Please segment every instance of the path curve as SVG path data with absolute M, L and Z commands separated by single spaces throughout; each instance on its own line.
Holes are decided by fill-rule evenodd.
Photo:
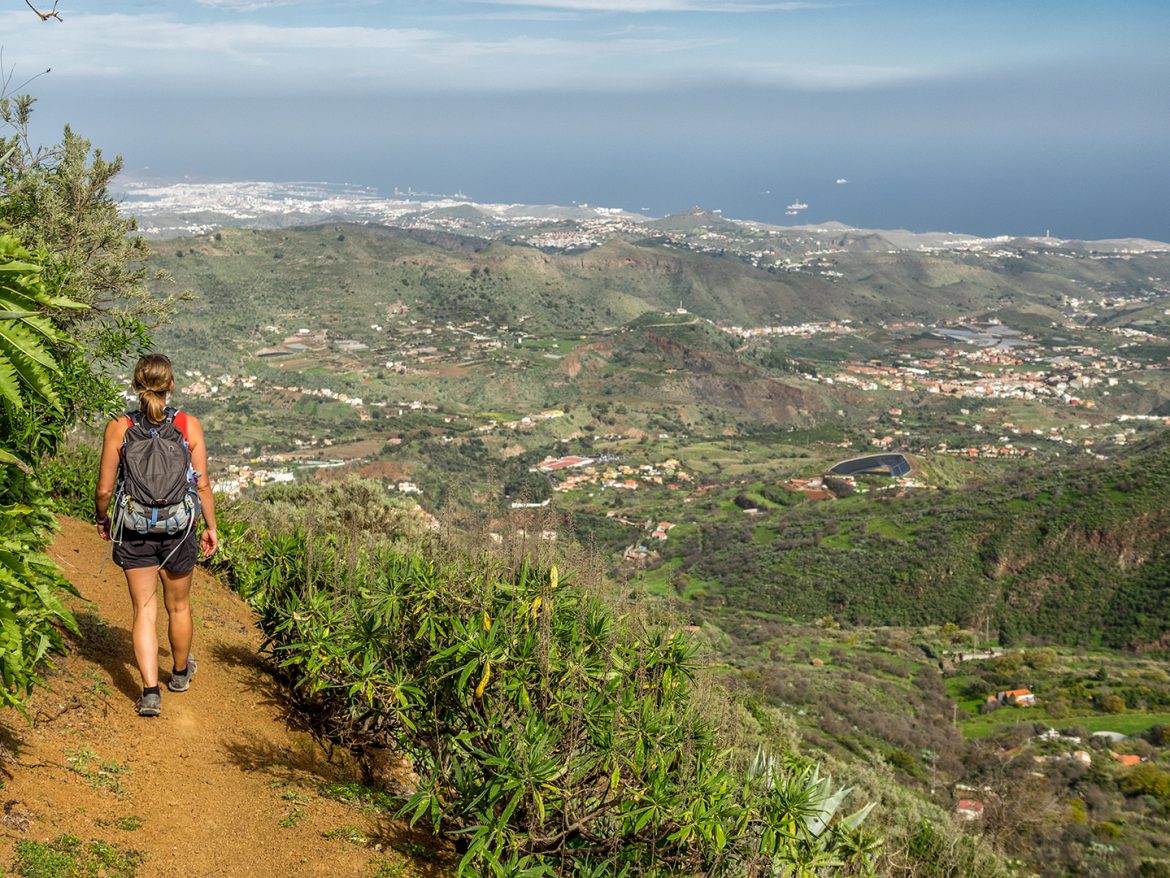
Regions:
M 104 558 L 107 547 L 87 522 L 65 517 L 50 553 L 83 597 L 72 604 L 85 637 L 31 700 L 32 725 L 13 711 L 0 712 L 0 874 L 13 867 L 17 840 L 47 841 L 68 833 L 84 840 L 98 839 L 144 853 L 139 878 L 342 876 L 434 876 L 450 874 L 428 836 L 411 832 L 402 824 L 321 795 L 324 785 L 352 780 L 354 769 L 336 758 L 330 761 L 306 732 L 293 729 L 280 688 L 256 654 L 260 639 L 245 603 L 201 569 L 196 571 L 192 598 L 198 671 L 187 693 L 168 693 L 164 685 L 171 664 L 159 594 L 163 713 L 158 719 L 137 718 L 133 707 L 140 685 L 130 642 L 130 604 L 121 570 Z

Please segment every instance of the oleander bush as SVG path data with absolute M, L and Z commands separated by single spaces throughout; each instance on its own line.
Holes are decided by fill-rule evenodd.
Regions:
M 836 788 L 811 762 L 756 753 L 754 760 L 726 747 L 720 732 L 723 711 L 700 694 L 698 649 L 677 626 L 655 623 L 636 611 L 624 613 L 597 590 L 560 575 L 556 566 L 529 556 L 503 557 L 433 542 L 424 552 L 304 529 L 265 531 L 241 524 L 239 505 L 223 521 L 221 569 L 256 610 L 269 652 L 322 739 L 362 754 L 388 747 L 408 755 L 418 775 L 417 787 L 404 803 L 403 814 L 457 840 L 462 875 L 870 874 L 878 838 L 860 827 L 868 807 L 846 817 L 838 814 L 849 791 Z

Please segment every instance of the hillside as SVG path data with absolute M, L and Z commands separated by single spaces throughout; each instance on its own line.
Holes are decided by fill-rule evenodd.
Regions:
M 221 361 L 237 355 L 263 325 L 281 317 L 308 322 L 343 338 L 385 318 L 385 307 L 399 301 L 425 319 L 461 321 L 474 317 L 531 330 L 594 332 L 619 325 L 646 313 L 683 307 L 705 319 L 749 325 L 839 319 L 869 322 L 909 318 L 931 321 L 1008 306 L 1053 317 L 1063 297 L 1093 291 L 1120 293 L 1142 289 L 1157 266 L 1156 255 L 1108 259 L 1037 250 L 996 253 L 824 250 L 783 265 L 723 248 L 696 249 L 655 239 L 637 243 L 614 238 L 588 251 L 559 253 L 439 232 L 341 224 L 279 231 L 232 230 L 156 244 L 157 264 L 199 297 L 173 329 L 191 338 L 191 347 Z M 332 307 L 341 297 L 346 307 Z
M 710 618 L 734 610 L 808 621 L 826 615 L 863 624 L 963 624 L 994 628 L 1010 641 L 1033 637 L 1128 648 L 1159 648 L 1170 621 L 1158 607 L 1167 527 L 1152 472 L 1167 472 L 1163 453 L 1127 451 L 1166 425 L 1155 416 L 1170 404 L 1165 286 L 1155 254 L 1087 255 L 1032 240 L 976 250 L 888 250 L 839 229 L 834 245 L 782 267 L 743 249 L 706 246 L 705 233 L 681 243 L 665 236 L 640 242 L 614 237 L 593 249 L 551 251 L 437 231 L 335 224 L 281 233 L 233 229 L 157 245 L 157 262 L 196 294 L 156 340 L 183 368 L 182 404 L 206 420 L 216 460 L 232 466 L 236 487 L 278 477 L 323 478 L 334 468 L 383 478 L 388 486 L 413 493 L 443 522 L 478 520 L 491 530 L 513 502 L 547 503 L 557 531 L 602 548 L 617 575 L 645 577 L 651 590 L 677 592 Z M 878 445 L 913 455 L 917 472 L 896 490 L 863 490 L 830 504 L 809 504 L 781 484 L 820 475 L 833 463 Z M 537 472 L 539 462 L 566 456 L 588 459 L 592 472 Z M 1111 615 L 1127 621 L 1104 633 L 1098 620 Z M 659 521 L 678 527 L 653 537 Z
M 700 525 L 701 535 L 677 555 L 668 551 L 682 573 L 723 584 L 706 598 L 706 613 L 718 613 L 717 606 L 805 621 L 826 615 L 860 624 L 935 624 L 948 621 L 982 630 L 989 627 L 1010 643 L 1030 639 L 1141 650 L 1166 650 L 1170 622 L 1170 516 L 1163 493 L 1170 477 L 1170 433 L 1164 432 L 1108 462 L 1086 460 L 1023 468 L 999 481 L 978 483 L 962 489 L 892 495 L 877 477 L 865 483 L 869 490 L 836 502 L 784 507 L 769 503 L 749 522 Z
M 136 717 L 132 706 L 140 686 L 129 643 L 130 608 L 121 571 L 111 563 L 101 564 L 107 548 L 86 522 L 65 518 L 51 554 L 82 595 L 75 608 L 84 637 L 30 703 L 31 724 L 10 710 L 0 715 L 0 785 L 5 803 L 0 823 L 0 872 L 23 875 L 190 876 L 196 875 L 265 876 L 434 876 L 448 874 L 450 864 L 428 835 L 416 835 L 378 810 L 360 806 L 361 790 L 340 752 L 328 757 L 286 711 L 284 692 L 257 655 L 259 640 L 250 612 L 238 598 L 197 568 L 193 596 L 199 669 L 188 693 L 164 693 L 163 715 L 155 721 Z M 21 871 L 51 862 L 71 847 L 79 862 L 104 863 L 103 872 Z M 160 611 L 160 642 L 165 644 L 164 614 Z

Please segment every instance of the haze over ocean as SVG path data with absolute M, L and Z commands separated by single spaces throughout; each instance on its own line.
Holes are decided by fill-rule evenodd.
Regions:
M 895 0 L 842 3 L 709 0 L 547 0 L 414 3 L 365 0 L 204 0 L 198 3 L 109 2 L 96 14 L 89 5 L 62 0 L 63 22 L 40 22 L 19 2 L 0 12 L 5 64 L 17 85 L 43 67 L 54 69 L 26 88 L 39 97 L 34 134 L 48 143 L 66 122 L 110 153 L 123 153 L 129 169 L 175 179 L 317 180 L 448 193 L 460 190 L 473 200 L 545 203 L 586 202 L 662 214 L 701 204 L 731 216 L 786 224 L 838 220 L 858 226 L 1089 238 L 1138 236 L 1170 241 L 1170 56 L 1170 3 L 1132 1 L 1121 15 L 1104 4 L 1061 2 L 950 4 Z M 786 206 L 797 199 L 810 206 L 795 217 Z

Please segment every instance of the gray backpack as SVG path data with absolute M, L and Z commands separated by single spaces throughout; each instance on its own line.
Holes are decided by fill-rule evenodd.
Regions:
M 183 434 L 174 423 L 177 410 L 168 406 L 163 423 L 153 425 L 138 411 L 128 412 L 127 417 L 133 422 L 124 435 L 115 505 L 115 534 L 127 530 L 143 534 L 152 533 L 171 534 L 191 530 L 200 510 L 189 446 Z

